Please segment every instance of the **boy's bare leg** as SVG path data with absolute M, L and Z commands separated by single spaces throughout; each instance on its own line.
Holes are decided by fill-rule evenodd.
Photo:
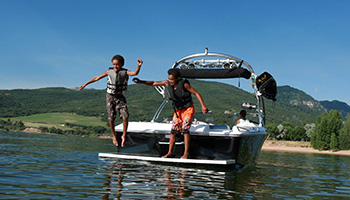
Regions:
M 173 155 L 171 154 L 174 152 L 172 152 L 175 142 L 176 138 L 176 134 L 172 134 L 170 135 L 169 144 L 169 150 L 167 154 L 161 157 L 163 158 L 167 158 Z
M 190 135 L 187 133 L 185 133 L 183 134 L 184 138 L 184 144 L 185 148 L 184 149 L 184 153 L 182 157 L 180 158 L 183 159 L 187 159 L 189 155 L 190 138 Z
M 113 144 L 116 146 L 118 146 L 117 136 L 115 132 L 115 128 L 114 119 L 113 121 L 109 121 L 110 128 L 112 133 L 113 139 Z
M 126 136 L 128 125 L 128 118 L 124 118 L 123 116 L 123 133 L 121 137 L 122 140 L 121 145 L 123 147 L 125 146 Z

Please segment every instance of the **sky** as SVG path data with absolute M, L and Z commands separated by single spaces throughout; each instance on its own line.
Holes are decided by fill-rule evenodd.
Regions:
M 211 52 L 223 53 L 242 59 L 251 65 L 257 75 L 267 71 L 273 75 L 279 86 L 288 85 L 303 91 L 317 100 L 339 100 L 350 104 L 349 82 L 350 62 L 350 1 L 312 0 L 258 0 L 254 1 L 204 0 L 158 0 L 136 0 L 128 1 L 106 0 L 0 0 L 0 89 L 32 89 L 48 87 L 60 87 L 73 88 L 81 85 L 97 75 L 101 74 L 111 66 L 111 58 L 118 53 L 126 59 L 125 67 L 132 71 L 136 69 L 137 59 L 141 58 L 144 62 L 138 77 L 145 80 L 166 80 L 167 70 L 179 59 L 191 54 L 204 52 L 205 47 Z M 106 80 L 101 80 L 86 87 L 101 89 L 106 88 Z M 226 80 L 223 82 L 238 86 L 238 80 Z M 250 90 L 243 85 L 243 89 Z

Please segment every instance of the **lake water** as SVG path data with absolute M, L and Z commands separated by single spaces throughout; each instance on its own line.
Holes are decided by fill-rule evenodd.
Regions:
M 98 158 L 98 152 L 110 152 L 115 150 L 111 140 L 83 137 L 48 135 L 14 132 L 0 132 L 0 199 L 182 199 L 320 199 L 350 199 L 350 157 L 332 155 L 261 152 L 258 163 L 236 171 L 226 169 L 185 167 L 171 166 L 138 161 L 106 159 Z

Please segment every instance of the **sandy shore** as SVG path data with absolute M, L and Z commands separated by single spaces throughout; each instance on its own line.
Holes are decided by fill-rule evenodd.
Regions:
M 262 151 L 270 151 L 283 152 L 302 153 L 309 153 L 322 154 L 337 155 L 341 155 L 350 156 L 350 151 L 322 151 L 316 150 L 310 147 L 310 143 L 308 142 L 288 141 L 282 141 L 266 140 L 262 148 Z
M 25 128 L 23 131 L 23 132 L 34 133 L 41 133 L 41 130 L 37 128 L 31 127 L 27 127 L 29 128 Z

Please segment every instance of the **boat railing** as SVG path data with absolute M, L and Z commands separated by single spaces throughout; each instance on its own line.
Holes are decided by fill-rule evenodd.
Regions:
M 197 64 L 202 67 L 204 68 L 209 67 L 213 68 L 214 67 L 223 68 L 227 68 L 230 66 L 226 64 L 231 64 L 231 67 L 240 67 L 243 65 L 248 68 L 251 73 L 255 73 L 253 69 L 248 63 L 241 59 L 228 55 L 220 53 L 210 53 L 208 52 L 208 48 L 206 48 L 204 53 L 200 53 L 187 56 L 180 59 L 178 61 L 173 64 L 172 68 L 176 68 L 179 65 L 184 63 L 188 63 L 188 66 L 191 70 L 191 66 L 193 68 L 195 64 Z M 225 58 L 223 59 L 215 59 L 209 60 L 204 59 L 204 57 L 210 57 Z M 200 58 L 203 57 L 202 59 L 194 60 L 189 60 L 195 58 Z M 207 63 L 212 63 L 211 65 L 205 64 Z M 216 65 L 214 64 L 217 63 Z

